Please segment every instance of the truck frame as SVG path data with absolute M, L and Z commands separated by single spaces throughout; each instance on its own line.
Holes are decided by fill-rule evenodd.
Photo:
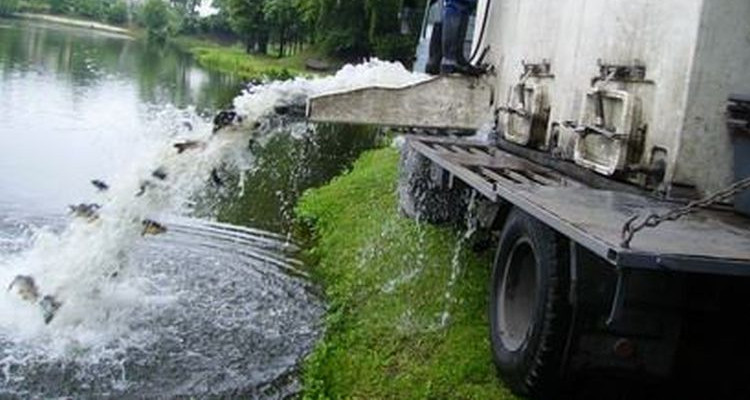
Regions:
M 750 4 L 745 0 L 584 1 L 580 0 L 481 0 L 476 20 L 484 23 L 474 31 L 474 60 L 485 59 L 493 72 L 482 78 L 439 76 L 402 87 L 371 87 L 313 97 L 308 104 L 308 117 L 313 121 L 382 125 L 409 129 L 403 156 L 418 168 L 404 176 L 431 181 L 429 185 L 401 191 L 405 197 L 456 199 L 455 191 L 469 190 L 480 194 L 481 226 L 496 233 L 497 247 L 490 284 L 489 315 L 493 359 L 514 392 L 543 400 L 555 397 L 561 387 L 592 372 L 662 379 L 672 376 L 684 358 L 687 336 L 714 326 L 731 327 L 721 337 L 730 347 L 714 346 L 713 356 L 746 351 L 742 338 L 747 332 L 736 317 L 750 309 L 744 294 L 750 292 L 750 220 L 749 213 L 750 99 L 733 91 L 750 92 L 750 72 L 743 60 L 750 60 Z M 498 139 L 490 143 L 451 133 L 481 129 L 495 132 Z M 709 355 L 711 369 L 721 362 Z M 534 29 L 537 22 L 548 30 Z

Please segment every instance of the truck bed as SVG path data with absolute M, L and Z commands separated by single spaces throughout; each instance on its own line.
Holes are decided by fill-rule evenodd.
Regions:
M 750 219 L 730 210 L 702 210 L 672 222 L 666 222 L 655 228 L 647 228 L 637 233 L 628 248 L 622 248 L 622 231 L 624 223 L 637 214 L 662 213 L 681 205 L 656 199 L 633 190 L 629 191 L 596 188 L 557 170 L 540 165 L 496 147 L 464 139 L 418 136 L 408 136 L 407 144 L 474 189 L 493 202 L 505 200 L 533 215 L 566 236 L 622 269 L 647 269 L 668 271 L 743 276 L 750 276 Z

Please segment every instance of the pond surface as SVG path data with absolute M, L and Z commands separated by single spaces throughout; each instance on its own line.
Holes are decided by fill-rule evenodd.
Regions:
M 370 129 L 348 129 L 346 136 L 334 127 L 307 128 L 300 120 L 278 122 L 259 138 L 213 138 L 211 120 L 217 111 L 229 106 L 244 86 L 237 78 L 202 69 L 187 55 L 174 48 L 154 46 L 118 35 L 27 21 L 0 19 L 0 286 L 7 287 L 19 273 L 35 277 L 42 293 L 63 297 L 59 314 L 46 326 L 37 303 L 22 302 L 11 290 L 0 292 L 0 397 L 95 397 L 132 398 L 218 395 L 283 398 L 299 389 L 295 368 L 317 339 L 323 307 L 305 277 L 289 234 L 294 203 L 304 189 L 324 182 L 348 166 L 364 150 L 379 144 L 380 135 Z M 198 138 L 206 142 L 204 154 L 174 159 L 158 151 L 169 149 L 174 141 Z M 94 202 L 104 204 L 98 217 L 83 221 L 67 212 L 69 205 Z M 156 237 L 137 232 L 143 218 L 156 219 L 169 230 Z M 229 152 L 239 153 L 243 174 L 237 175 L 237 164 L 210 157 Z M 97 178 L 112 187 L 104 193 L 90 183 Z M 153 178 L 166 167 L 169 185 Z

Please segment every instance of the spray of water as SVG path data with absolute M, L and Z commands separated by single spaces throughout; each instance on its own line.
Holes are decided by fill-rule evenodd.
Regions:
M 143 220 L 162 221 L 170 215 L 190 212 L 191 197 L 209 182 L 216 180 L 211 172 L 225 165 L 242 170 L 252 164 L 246 150 L 249 137 L 268 131 L 268 121 L 279 107 L 304 106 L 308 97 L 321 93 L 374 85 L 396 86 L 415 82 L 427 77 L 406 71 L 400 64 L 372 61 L 361 65 L 345 67 L 334 76 L 316 79 L 300 79 L 284 82 L 275 82 L 250 88 L 233 102 L 237 118 L 228 113 L 227 126 L 215 132 L 214 126 L 197 118 L 172 135 L 154 135 L 138 154 L 134 155 L 129 167 L 109 179 L 108 190 L 90 201 L 100 205 L 95 218 L 73 218 L 63 230 L 42 229 L 34 234 L 32 246 L 27 250 L 0 262 L 0 283 L 9 284 L 19 273 L 33 277 L 42 295 L 52 295 L 63 304 L 49 325 L 45 325 L 37 304 L 26 302 L 9 292 L 0 293 L 0 332 L 14 340 L 38 344 L 45 347 L 47 352 L 69 355 L 71 347 L 83 349 L 96 345 L 106 346 L 117 338 L 121 338 L 137 316 L 139 308 L 154 307 L 172 301 L 177 294 L 160 291 L 153 281 L 138 275 L 138 267 L 131 262 L 130 254 L 145 241 Z M 175 141 L 201 144 L 177 154 Z M 144 344 L 148 338 L 138 338 Z
M 454 293 L 454 288 L 462 272 L 462 268 L 461 255 L 466 246 L 466 244 L 473 236 L 477 229 L 478 223 L 476 216 L 476 191 L 471 191 L 465 219 L 466 229 L 459 237 L 455 244 L 451 261 L 451 274 L 447 283 L 446 290 L 444 293 L 444 306 L 438 326 L 442 328 L 446 327 L 450 321 L 450 311 L 456 300 Z

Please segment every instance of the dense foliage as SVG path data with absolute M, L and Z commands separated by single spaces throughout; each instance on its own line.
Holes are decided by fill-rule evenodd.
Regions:
M 408 61 L 412 56 L 420 20 L 419 16 L 425 0 L 209 0 L 215 11 L 213 15 L 201 17 L 198 12 L 202 0 L 144 0 L 133 2 L 122 0 L 0 0 L 0 14 L 8 14 L 18 10 L 76 16 L 120 25 L 133 24 L 144 27 L 151 37 L 163 38 L 169 35 L 209 35 L 242 42 L 246 52 L 265 54 L 272 52 L 281 57 L 297 53 L 306 46 L 314 43 L 325 53 L 346 59 L 353 59 L 371 56 Z

